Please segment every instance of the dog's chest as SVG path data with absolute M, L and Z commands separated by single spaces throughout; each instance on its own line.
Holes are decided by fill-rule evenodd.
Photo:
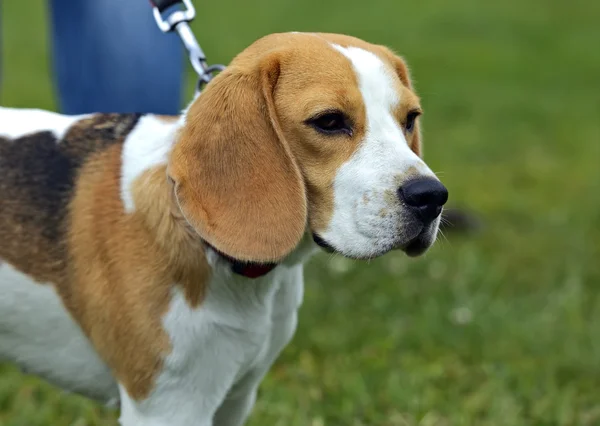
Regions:
M 199 308 L 190 307 L 182 293 L 175 289 L 168 313 L 164 317 L 163 324 L 170 337 L 172 350 L 165 363 L 167 374 L 177 371 L 191 378 L 197 373 L 204 375 L 207 368 L 212 369 L 217 381 L 219 375 L 226 376 L 231 373 L 231 366 L 236 365 L 235 381 L 265 363 L 270 363 L 274 357 L 290 339 L 295 329 L 297 309 L 301 303 L 303 290 L 302 266 L 298 265 L 292 268 L 281 266 L 263 278 L 252 280 L 242 278 L 227 272 L 217 274 L 210 282 L 206 298 Z M 221 365 L 229 371 L 220 371 Z

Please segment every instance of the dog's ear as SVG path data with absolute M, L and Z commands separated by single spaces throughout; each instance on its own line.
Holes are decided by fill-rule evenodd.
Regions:
M 304 183 L 299 168 L 281 131 L 274 105 L 273 94 L 280 72 L 280 58 L 274 53 L 250 64 L 232 65 L 213 80 L 188 110 L 183 128 L 170 156 L 168 174 L 173 181 L 176 198 L 183 215 L 189 223 L 204 240 L 219 251 L 238 260 L 260 262 L 272 262 L 280 260 L 293 250 L 302 237 L 306 227 L 307 209 Z
M 410 72 L 403 58 L 398 55 L 390 49 L 384 46 L 379 46 L 383 51 L 385 58 L 386 56 L 393 66 L 395 71 L 403 85 L 410 89 L 412 91 L 414 91 L 414 87 L 411 79 Z M 420 118 L 415 122 L 415 127 L 410 141 L 409 141 L 411 149 L 419 156 L 422 156 L 421 134 L 420 125 L 419 126 Z

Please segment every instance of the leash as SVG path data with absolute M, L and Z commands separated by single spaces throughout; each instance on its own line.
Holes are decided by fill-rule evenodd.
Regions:
M 189 23 L 196 17 L 196 12 L 191 0 L 149 0 L 152 7 L 155 20 L 160 30 L 165 33 L 176 31 L 181 39 L 188 52 L 189 59 L 195 71 L 198 75 L 198 82 L 196 86 L 196 96 L 200 93 L 206 84 L 208 84 L 217 73 L 224 70 L 225 66 L 220 64 L 208 65 L 205 54 L 198 43 L 189 25 Z M 163 13 L 175 5 L 180 7 L 164 16 Z

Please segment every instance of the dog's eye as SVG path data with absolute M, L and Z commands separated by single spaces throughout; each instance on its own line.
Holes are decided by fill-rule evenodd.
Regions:
M 352 131 L 344 114 L 340 112 L 329 112 L 321 115 L 315 118 L 308 120 L 309 124 L 318 131 L 325 134 L 335 134 L 342 133 L 351 135 Z
M 415 124 L 417 117 L 422 113 L 419 111 L 412 111 L 408 113 L 406 121 L 405 128 L 407 132 L 412 132 L 414 129 Z

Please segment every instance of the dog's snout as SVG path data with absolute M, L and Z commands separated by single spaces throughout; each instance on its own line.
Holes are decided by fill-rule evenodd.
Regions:
M 399 190 L 400 199 L 411 209 L 416 212 L 421 219 L 426 223 L 430 223 L 440 215 L 443 206 L 446 202 L 448 198 L 448 192 L 445 186 L 436 179 L 430 178 L 419 178 L 410 181 L 401 186 Z

